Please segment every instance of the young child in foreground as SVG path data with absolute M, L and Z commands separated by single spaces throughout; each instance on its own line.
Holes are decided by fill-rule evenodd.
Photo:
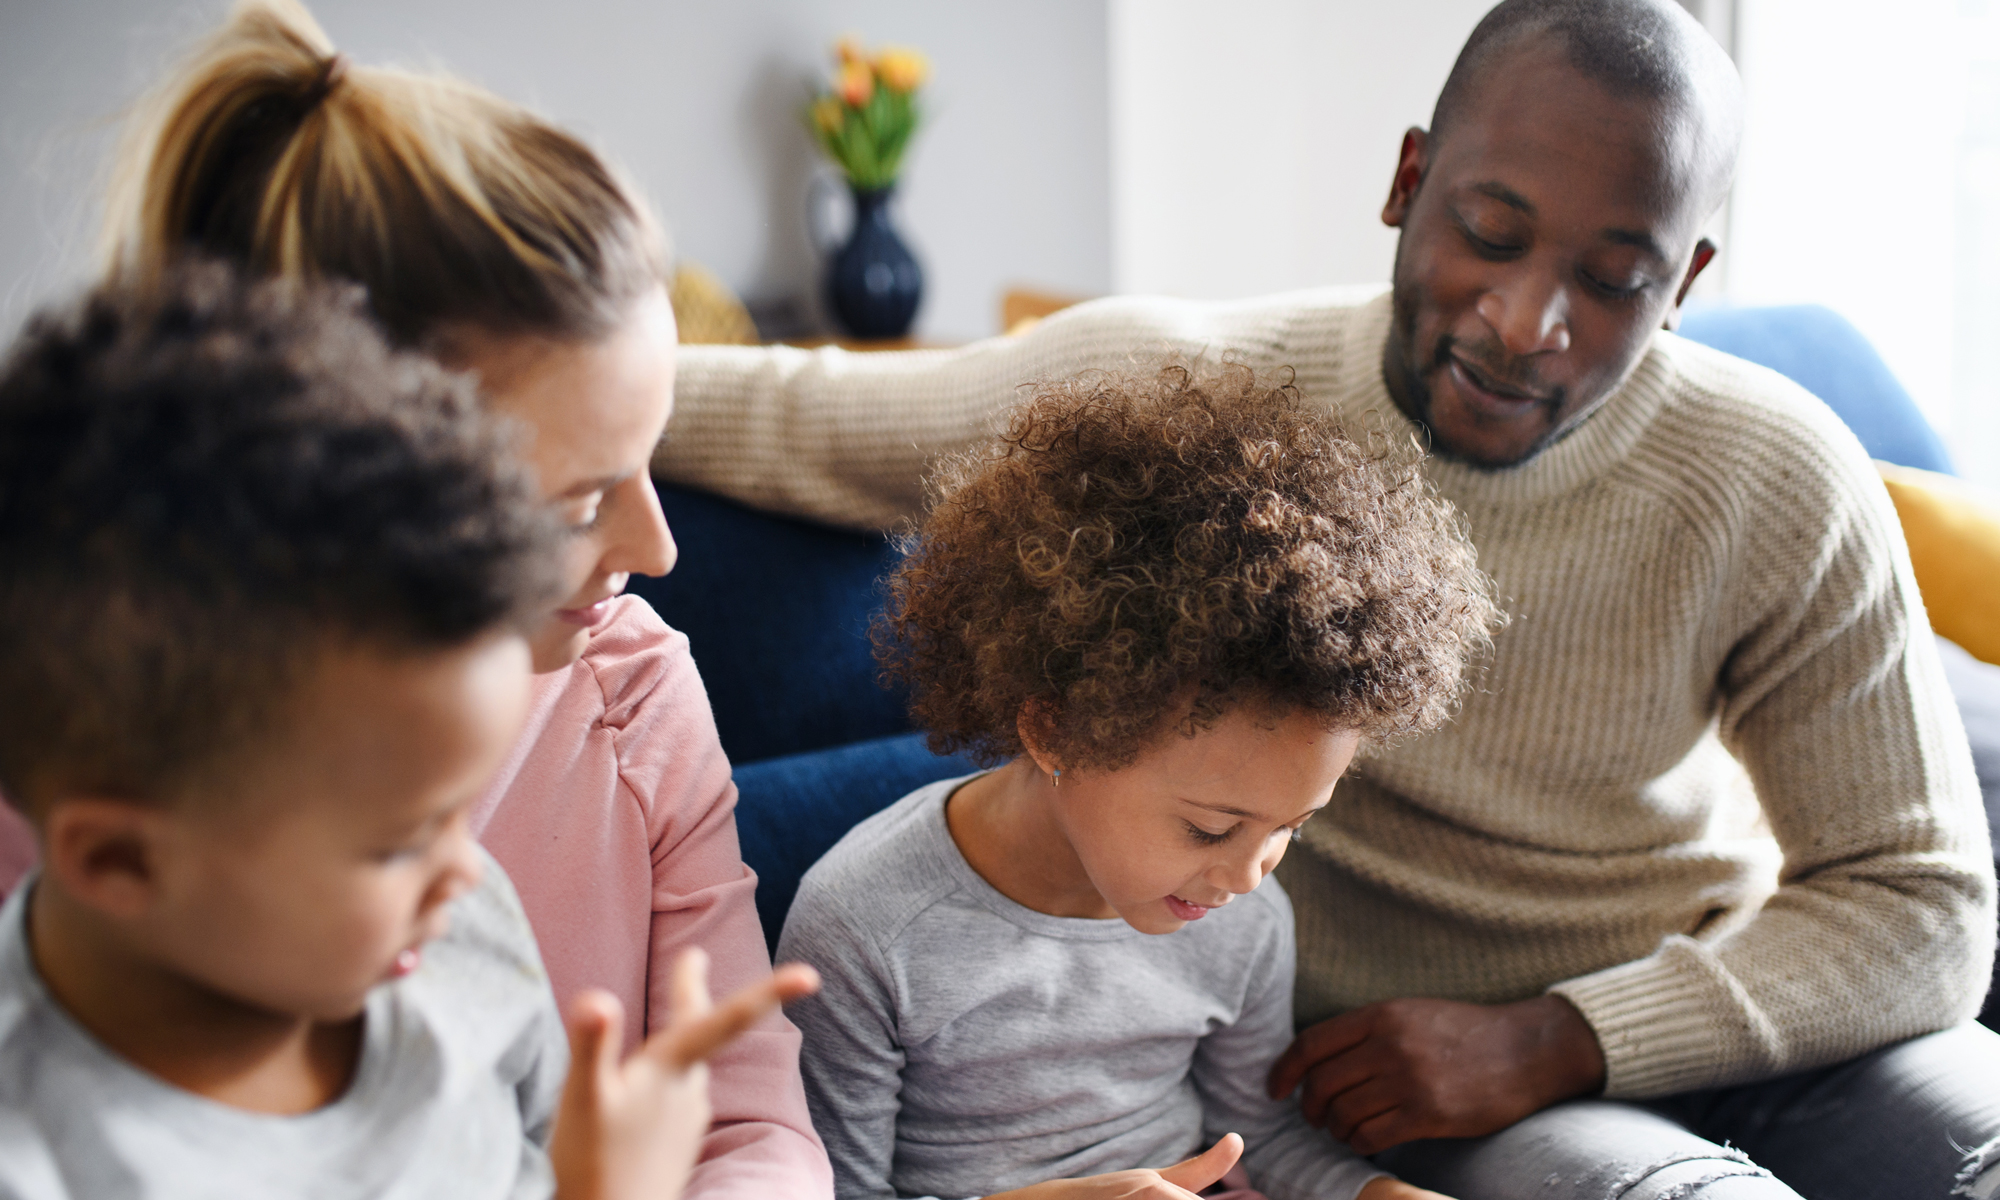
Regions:
M 809 1101 L 843 1197 L 1186 1198 L 1222 1180 L 1233 1197 L 1391 1200 L 1434 1196 L 1390 1178 L 1265 1093 L 1266 1073 L 1292 1037 L 1293 919 L 1285 894 L 1268 875 L 1366 741 L 1423 730 L 1443 719 L 1496 613 L 1450 510 L 1425 490 L 1413 468 L 1370 456 L 1293 393 L 1236 367 L 1202 379 L 1177 366 L 1149 376 L 1092 376 L 1040 387 L 992 450 L 946 468 L 935 504 L 893 580 L 881 643 L 888 672 L 911 686 L 913 712 L 937 751 L 971 750 L 999 768 L 922 788 L 853 830 L 805 878 L 783 934 L 780 953 L 817 966 L 825 991 L 796 1010 Z
M 618 1002 L 586 993 L 566 1041 L 528 926 L 510 885 L 467 833 L 467 809 L 516 735 L 529 697 L 530 655 L 520 629 L 548 600 L 561 532 L 459 379 L 381 345 L 353 295 L 274 284 L 246 288 L 220 268 L 198 268 L 145 295 L 106 287 L 73 312 L 34 320 L 0 369 L 0 787 L 32 820 L 43 866 L 0 907 L 0 1195 L 21 1200 L 67 1197 L 676 1197 L 709 1119 L 703 1058 L 780 1000 L 812 986 L 797 970 L 711 1010 L 698 955 L 681 962 L 673 1022 L 621 1064 Z

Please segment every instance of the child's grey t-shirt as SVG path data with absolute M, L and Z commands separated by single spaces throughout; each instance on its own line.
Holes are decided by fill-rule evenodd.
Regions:
M 801 1062 L 813 1119 L 832 1159 L 839 1200 L 897 1197 L 973 1197 L 1053 1179 L 1174 1164 L 1234 1130 L 1246 1139 L 1244 1163 L 1253 1185 L 1274 1200 L 1348 1200 L 1381 1171 L 1302 1119 L 1295 1102 L 1267 1099 L 1267 1070 L 1292 1038 L 1293 917 L 1275 878 L 1170 935 L 1146 935 L 1119 920 L 1058 918 L 1035 912 L 1005 897 L 970 868 L 946 827 L 945 803 L 964 778 L 922 788 L 853 829 L 804 878 L 780 941 L 778 958 L 808 962 L 823 974 L 822 992 L 788 1010 L 804 1036 Z
M 488 858 L 481 886 L 453 902 L 449 932 L 426 946 L 418 970 L 368 993 L 361 1057 L 351 1084 L 337 1101 L 310 1114 L 288 1117 L 249 1113 L 181 1090 L 135 1068 L 80 1027 L 48 994 L 28 953 L 24 919 L 34 880 L 25 881 L 0 909 L 0 1198 L 7 1200 L 190 1200 L 222 1197 L 429 1200 L 542 1200 L 555 1190 L 546 1147 L 567 1063 L 567 1043 L 525 914 L 500 867 Z

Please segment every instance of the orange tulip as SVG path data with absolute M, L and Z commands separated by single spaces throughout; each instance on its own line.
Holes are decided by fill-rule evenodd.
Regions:
M 851 34 L 839 39 L 835 46 L 836 61 L 844 67 L 850 64 L 863 61 L 865 56 L 861 42 Z
M 909 47 L 885 47 L 877 57 L 875 68 L 884 86 L 894 92 L 905 94 L 915 91 L 927 80 L 930 64 L 921 52 Z
M 834 90 L 841 100 L 851 107 L 859 108 L 865 105 L 872 96 L 875 82 L 872 70 L 865 61 L 854 61 L 843 65 L 836 80 Z

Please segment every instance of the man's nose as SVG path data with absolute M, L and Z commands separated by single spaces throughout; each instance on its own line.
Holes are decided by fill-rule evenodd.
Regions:
M 1517 271 L 1502 284 L 1485 292 L 1477 302 L 1476 312 L 1494 331 L 1509 354 L 1515 357 L 1566 350 L 1570 344 L 1568 291 L 1557 282 L 1541 278 L 1529 271 Z

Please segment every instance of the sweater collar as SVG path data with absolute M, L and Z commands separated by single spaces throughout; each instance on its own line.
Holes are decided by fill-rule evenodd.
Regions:
M 1671 396 L 1674 369 L 1663 339 L 1655 338 L 1633 371 L 1612 395 L 1566 436 L 1526 463 L 1501 469 L 1481 469 L 1432 455 L 1425 459 L 1425 472 L 1443 494 L 1458 502 L 1499 503 L 1542 500 L 1569 492 L 1611 469 L 1633 451 Z M 1389 394 L 1380 367 L 1393 316 L 1392 294 L 1386 291 L 1364 305 L 1348 328 L 1341 383 L 1346 410 L 1418 439 L 1423 436 L 1419 427 L 1400 411 Z

